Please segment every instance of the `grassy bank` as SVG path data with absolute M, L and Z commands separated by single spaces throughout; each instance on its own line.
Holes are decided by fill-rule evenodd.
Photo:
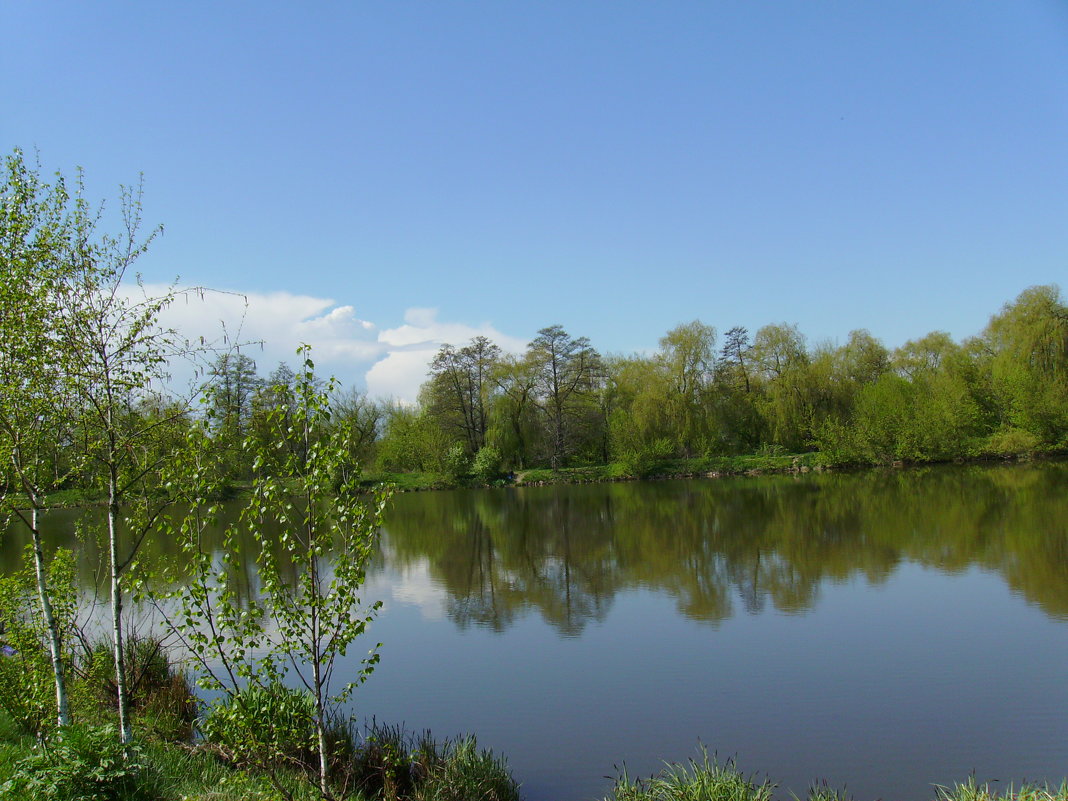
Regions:
M 0 798 L 30 801 L 300 801 L 320 799 L 313 766 L 297 753 L 277 756 L 270 762 L 247 763 L 216 743 L 194 745 L 141 738 L 125 761 L 113 726 L 75 726 L 43 747 L 13 728 L 9 720 L 0 720 Z M 479 747 L 474 737 L 437 741 L 428 732 L 415 736 L 398 727 L 377 726 L 351 737 L 344 735 L 334 743 L 332 795 L 338 801 L 520 801 L 520 792 L 503 759 Z
M 797 454 L 715 456 L 689 459 L 665 459 L 637 465 L 620 462 L 559 468 L 535 468 L 515 471 L 490 482 L 480 481 L 469 475 L 450 477 L 434 473 L 368 473 L 362 483 L 368 487 L 381 483 L 391 484 L 401 491 L 452 489 L 465 487 L 538 486 L 644 480 L 657 480 L 802 473 L 844 469 L 858 470 L 891 466 L 886 464 L 847 462 L 832 462 L 817 451 Z M 958 463 L 971 464 L 1039 459 L 1065 459 L 1068 455 L 1064 450 L 1013 455 L 986 455 L 953 461 Z M 893 462 L 894 467 L 923 466 L 933 462 Z
M 716 478 L 721 476 L 800 472 L 823 469 L 815 453 L 801 454 L 728 456 L 687 459 L 668 459 L 637 466 L 618 461 L 605 465 L 564 468 L 555 471 L 546 468 L 521 471 L 515 475 L 515 484 L 520 487 L 562 483 L 586 483 L 624 480 L 693 478 L 698 477 Z
M 465 487 L 540 486 L 555 484 L 576 484 L 621 481 L 705 477 L 713 478 L 723 476 L 799 472 L 824 469 L 815 453 L 800 454 L 728 456 L 687 459 L 666 459 L 639 465 L 617 462 L 601 465 L 589 465 L 558 468 L 532 468 L 504 474 L 489 482 L 480 481 L 470 474 L 451 477 L 436 473 L 404 473 L 368 472 L 361 483 L 368 487 L 383 483 L 392 484 L 398 491 L 422 491 Z
M 620 461 L 606 464 L 565 467 L 554 470 L 546 467 L 521 470 L 503 474 L 488 482 L 480 480 L 470 474 L 451 476 L 433 472 L 402 472 L 366 471 L 360 484 L 367 489 L 386 483 L 401 492 L 487 487 L 537 486 L 625 481 L 697 478 L 716 478 L 728 476 L 799 473 L 837 469 L 862 469 L 888 466 L 884 464 L 833 461 L 819 451 L 795 454 L 759 454 L 652 460 L 637 463 Z M 103 503 L 103 497 L 87 490 L 72 489 L 49 493 L 44 504 L 49 507 L 86 507 Z M 1043 452 L 1012 454 L 987 454 L 955 461 L 965 463 L 1068 458 L 1068 451 L 1051 450 Z M 250 485 L 249 481 L 236 481 L 228 486 L 225 500 L 246 494 Z M 895 463 L 897 467 L 931 463 Z
M 9 720 L 0 720 L 0 798 L 37 799 L 45 801 L 311 801 L 321 798 L 313 781 L 294 766 L 267 771 L 237 765 L 217 748 L 148 741 L 135 748 L 131 760 L 124 763 L 113 739 L 115 729 L 79 730 L 44 751 L 12 728 Z M 360 741 L 357 750 L 347 755 L 348 769 L 334 790 L 336 801 L 520 801 L 522 789 L 509 773 L 505 761 L 479 749 L 472 737 L 438 744 L 428 733 L 413 737 L 397 728 L 379 727 Z M 704 753 L 687 764 L 668 765 L 656 776 L 633 779 L 623 772 L 605 801 L 772 801 L 776 788 L 772 782 L 745 776 L 729 762 L 721 765 Z M 998 791 L 970 780 L 951 787 L 935 788 L 927 798 L 936 801 L 1068 801 L 1068 787 L 1029 785 Z M 825 785 L 815 785 L 802 797 L 807 801 L 849 801 L 850 795 Z
M 741 773 L 730 762 L 721 765 L 702 751 L 699 758 L 684 764 L 668 764 L 659 774 L 645 779 L 632 780 L 625 774 L 618 779 L 612 793 L 605 801 L 772 801 L 777 787 L 768 780 L 758 781 Z M 935 787 L 931 797 L 938 801 L 1068 801 L 1068 783 L 1055 789 L 1042 785 L 1024 785 L 1017 789 L 1010 787 L 999 793 L 987 784 L 978 784 L 972 779 L 950 787 Z M 806 801 L 847 801 L 852 796 L 823 784 L 810 787 L 805 797 Z

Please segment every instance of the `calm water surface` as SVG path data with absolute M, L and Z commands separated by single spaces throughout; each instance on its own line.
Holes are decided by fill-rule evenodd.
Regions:
M 605 796 L 621 763 L 633 777 L 695 755 L 699 742 L 748 771 L 772 778 L 784 799 L 823 779 L 861 799 L 933 799 L 932 785 L 967 779 L 1062 781 L 1068 768 L 1068 465 L 1047 464 L 409 494 L 395 498 L 367 593 L 386 602 L 370 636 L 383 643 L 381 667 L 356 694 L 354 714 L 446 735 L 474 731 L 482 745 L 505 754 L 529 801 L 587 801 Z M 8 562 L 17 548 L 9 539 L 2 552 Z M 71 523 L 60 515 L 57 533 Z

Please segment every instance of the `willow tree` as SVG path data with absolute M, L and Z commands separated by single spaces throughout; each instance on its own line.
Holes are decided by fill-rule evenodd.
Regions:
M 676 451 L 689 458 L 708 449 L 714 438 L 715 422 L 711 414 L 709 393 L 714 372 L 716 329 L 695 320 L 675 327 L 659 340 L 660 348 L 657 361 L 669 388 L 668 397 L 669 414 L 674 424 L 674 443 Z
M 991 355 L 991 376 L 1005 424 L 1025 430 L 1047 444 L 1060 444 L 1068 427 L 1068 310 L 1056 285 L 1029 287 L 992 318 L 982 337 Z

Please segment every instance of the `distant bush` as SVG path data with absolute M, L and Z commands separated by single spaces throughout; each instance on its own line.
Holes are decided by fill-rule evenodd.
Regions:
M 472 467 L 472 472 L 481 483 L 488 483 L 498 477 L 501 471 L 502 455 L 498 447 L 487 445 L 481 448 L 476 455 Z
M 442 461 L 442 470 L 446 477 L 455 482 L 470 471 L 471 462 L 464 446 L 460 443 L 454 443 L 446 452 Z
M 644 477 L 654 472 L 666 461 L 670 460 L 674 456 L 675 449 L 671 441 L 666 438 L 658 438 L 650 442 L 624 450 L 617 455 L 615 464 L 623 475 L 633 477 Z
M 1013 456 L 1033 453 L 1039 446 L 1039 439 L 1029 431 L 1014 427 L 1003 427 L 994 432 L 986 441 L 984 450 L 989 454 L 1003 456 Z

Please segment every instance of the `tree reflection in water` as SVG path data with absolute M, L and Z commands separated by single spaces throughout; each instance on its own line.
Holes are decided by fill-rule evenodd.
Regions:
M 578 636 L 590 622 L 603 621 L 618 593 L 641 588 L 672 596 L 685 617 L 716 626 L 736 612 L 758 614 L 770 606 L 783 613 L 802 613 L 814 608 L 824 582 L 885 582 L 901 562 L 914 562 L 950 573 L 977 566 L 1000 574 L 1011 588 L 1053 617 L 1068 617 L 1068 463 L 959 466 L 804 475 L 419 493 L 398 496 L 388 516 L 376 570 L 428 564 L 432 580 L 446 592 L 446 615 L 461 628 L 476 626 L 502 632 L 533 609 L 563 636 Z M 91 588 L 96 577 L 93 543 L 78 545 L 74 530 L 81 511 L 62 510 L 52 514 L 45 533 L 52 543 L 79 548 L 82 584 Z M 21 554 L 19 529 L 12 529 L 0 554 L 0 571 L 14 571 Z M 158 539 L 149 543 L 144 558 L 153 562 L 174 557 L 174 548 Z M 241 566 L 247 593 L 258 586 L 251 563 Z

